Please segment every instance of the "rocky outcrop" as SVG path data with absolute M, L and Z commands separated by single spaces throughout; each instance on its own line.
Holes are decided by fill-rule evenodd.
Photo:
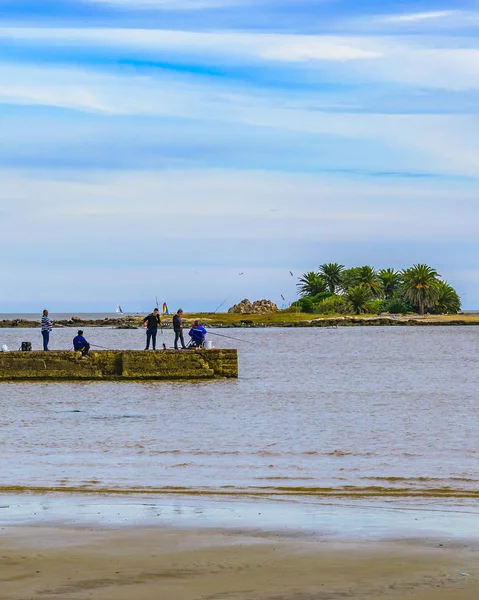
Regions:
M 244 300 L 230 308 L 227 313 L 244 314 L 266 314 L 276 312 L 279 310 L 276 304 L 269 300 L 258 300 L 252 303 L 248 299 L 244 299 Z

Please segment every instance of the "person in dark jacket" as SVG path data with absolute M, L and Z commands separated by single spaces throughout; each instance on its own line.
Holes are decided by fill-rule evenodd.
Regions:
M 199 324 L 199 321 L 195 321 L 193 327 L 189 330 L 189 335 L 191 338 L 191 346 L 198 348 L 204 347 L 203 346 L 207 332 L 203 326 Z
M 73 346 L 75 351 L 81 351 L 83 356 L 88 356 L 90 348 L 90 344 L 88 342 L 83 336 L 83 330 L 78 330 L 78 334 L 73 340 Z
M 174 346 L 175 350 L 178 350 L 178 341 L 182 341 L 181 342 L 182 349 L 187 349 L 184 341 L 182 320 L 183 310 L 179 309 L 173 318 L 173 327 L 175 334 Z
M 143 321 L 143 325 L 146 329 L 147 338 L 145 350 L 149 350 L 150 339 L 152 343 L 152 349 L 156 351 L 156 342 L 158 327 L 161 326 L 161 321 L 159 315 L 159 309 L 155 308 L 153 312 L 146 316 Z

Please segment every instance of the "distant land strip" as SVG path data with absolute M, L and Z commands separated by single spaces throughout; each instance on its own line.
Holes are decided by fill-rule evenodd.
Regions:
M 200 320 L 206 327 L 223 328 L 258 328 L 281 327 L 319 327 L 332 328 L 362 326 L 471 326 L 479 325 L 479 314 L 431 315 L 420 316 L 416 315 L 397 315 L 325 316 L 319 317 L 310 314 L 279 311 L 279 312 L 263 315 L 250 314 L 206 313 L 189 314 L 184 316 L 184 323 L 187 328 L 196 320 Z M 115 317 L 100 319 L 85 319 L 73 316 L 72 318 L 54 321 L 54 327 L 105 327 L 123 329 L 132 329 L 142 327 L 142 317 L 134 316 Z M 0 320 L 0 328 L 40 328 L 40 320 L 11 319 Z M 162 317 L 162 326 L 166 329 L 172 328 L 172 316 Z

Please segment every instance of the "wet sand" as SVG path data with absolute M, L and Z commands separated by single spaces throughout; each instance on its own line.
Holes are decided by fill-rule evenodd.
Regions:
M 221 600 L 337 600 L 347 598 L 374 600 L 397 599 L 432 600 L 473 600 L 479 597 L 478 545 L 440 540 L 363 541 L 355 543 L 300 536 L 255 532 L 139 529 L 115 530 L 57 527 L 12 526 L 0 528 L 0 600 L 87 600 Z

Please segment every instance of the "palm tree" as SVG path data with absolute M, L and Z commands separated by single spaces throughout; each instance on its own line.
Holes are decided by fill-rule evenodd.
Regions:
M 377 298 L 381 295 L 382 291 L 381 286 L 381 282 L 379 278 L 377 273 L 373 267 L 367 265 L 358 268 L 358 283 L 369 289 L 372 297 Z
M 321 293 L 325 292 L 327 287 L 326 283 L 319 273 L 315 272 L 308 272 L 303 274 L 301 278 L 299 278 L 299 282 L 297 285 L 299 293 L 301 297 L 314 296 Z
M 338 287 L 340 286 L 342 273 L 344 269 L 344 265 L 341 265 L 337 263 L 326 263 L 319 266 L 319 273 L 322 277 L 326 283 L 328 289 L 330 293 L 334 295 Z
M 412 268 L 406 269 L 402 271 L 403 287 L 404 296 L 412 305 L 417 307 L 420 315 L 424 315 L 425 309 L 434 307 L 439 295 L 437 284 L 439 275 L 434 269 L 424 264 L 415 264 Z
M 360 314 L 366 312 L 367 308 L 367 304 L 370 302 L 372 297 L 370 288 L 369 288 L 362 284 L 355 286 L 350 288 L 346 291 L 345 298 L 349 307 L 352 309 L 355 314 Z
M 347 292 L 348 288 L 354 287 L 360 284 L 360 267 L 352 267 L 354 268 L 344 269 L 341 278 L 341 288 L 343 292 Z
M 394 298 L 399 289 L 401 282 L 401 274 L 390 267 L 386 269 L 381 269 L 378 273 L 378 277 L 381 283 L 383 291 L 384 297 L 387 300 Z
M 460 311 L 461 305 L 460 298 L 454 288 L 446 282 L 438 280 L 436 282 L 437 296 L 433 312 L 440 314 L 456 314 Z

